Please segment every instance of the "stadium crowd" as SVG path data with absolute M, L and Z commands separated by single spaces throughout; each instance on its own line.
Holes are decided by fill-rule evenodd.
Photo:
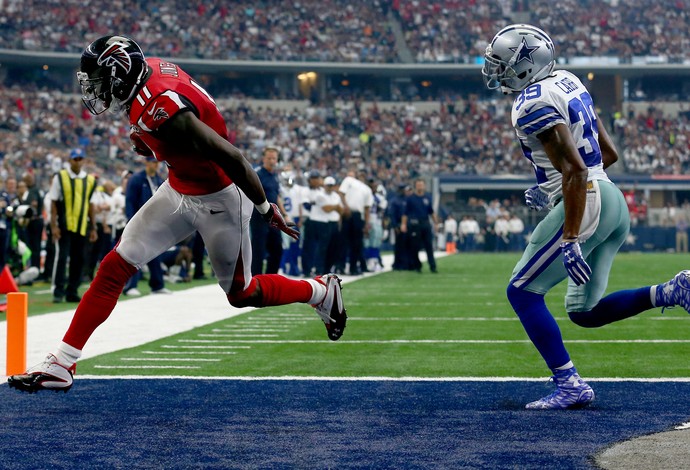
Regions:
M 690 27 L 688 0 L 586 0 L 562 0 L 557 6 L 546 0 L 493 0 L 486 2 L 471 0 L 355 0 L 303 0 L 289 4 L 278 0 L 224 2 L 217 0 L 205 1 L 119 0 L 106 9 L 94 0 L 78 2 L 23 0 L 6 0 L 0 15 L 0 48 L 79 52 L 85 42 L 111 32 L 115 26 L 120 33 L 132 35 L 151 55 L 215 59 L 288 60 L 363 62 L 399 62 L 400 58 L 391 22 L 399 22 L 405 44 L 417 62 L 446 62 L 473 63 L 482 56 L 488 39 L 501 27 L 517 20 L 537 25 L 551 33 L 561 57 L 608 56 L 630 62 L 633 56 L 660 56 L 673 63 L 690 58 L 690 45 L 685 33 Z
M 599 56 L 618 57 L 624 62 L 630 62 L 633 56 L 663 56 L 670 62 L 680 62 L 690 57 L 688 40 L 684 33 L 690 25 L 687 0 L 665 0 L 653 3 L 643 0 L 620 0 L 616 1 L 594 0 L 563 0 L 555 7 L 553 2 L 546 0 L 476 2 L 455 0 L 436 1 L 419 0 L 401 3 L 400 16 L 407 44 L 415 52 L 417 62 L 440 62 L 473 63 L 483 55 L 487 39 L 503 26 L 516 21 L 537 25 L 549 32 L 561 57 L 595 57 Z M 512 18 L 514 13 L 520 13 L 520 19 Z
M 270 145 L 280 148 L 282 162 L 289 162 L 301 173 L 315 170 L 343 178 L 348 167 L 366 169 L 371 176 L 386 182 L 391 187 L 406 183 L 421 174 L 442 173 L 469 174 L 531 174 L 531 168 L 513 141 L 513 131 L 506 123 L 507 102 L 500 100 L 482 100 L 474 96 L 460 98 L 450 106 L 441 103 L 437 110 L 422 112 L 410 104 L 383 108 L 375 104 L 364 106 L 356 100 L 308 107 L 305 111 L 249 106 L 246 101 L 229 101 L 224 110 L 232 141 L 258 166 L 263 147 Z M 58 92 L 34 91 L 13 87 L 0 89 L 0 157 L 2 161 L 1 176 L 12 175 L 30 169 L 35 172 L 40 186 L 45 184 L 69 149 L 80 146 L 92 160 L 88 171 L 111 179 L 127 169 L 133 157 L 127 137 L 129 130 L 119 116 L 111 115 L 104 119 L 92 119 L 77 96 Z M 674 118 L 666 117 L 651 107 L 644 112 L 614 119 L 611 128 L 620 145 L 626 170 L 633 173 L 686 174 L 690 171 L 690 119 L 683 112 Z
M 63 1 L 8 0 L 0 13 L 0 48 L 73 52 L 81 52 L 85 43 L 112 32 L 114 27 L 121 34 L 132 35 L 149 54 L 170 57 L 190 57 L 210 59 L 291 60 L 359 62 L 392 62 L 397 60 L 395 41 L 385 19 L 389 0 L 364 1 L 326 0 L 303 0 L 289 4 L 276 0 L 257 2 L 244 0 L 229 2 L 217 1 L 172 1 L 154 0 L 147 2 L 119 0 L 104 9 L 99 1 L 89 0 L 67 4 Z

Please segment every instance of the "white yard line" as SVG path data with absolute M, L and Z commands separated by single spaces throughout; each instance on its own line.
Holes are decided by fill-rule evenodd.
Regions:
M 180 376 L 170 375 L 166 376 L 158 375 L 153 376 L 139 375 L 134 376 L 124 375 L 103 376 L 99 375 L 79 375 L 79 380 L 86 379 L 106 380 L 123 379 L 146 380 L 193 380 L 244 381 L 264 381 L 268 380 L 281 381 L 339 381 L 358 382 L 362 381 L 397 382 L 543 382 L 548 381 L 548 377 L 527 378 L 521 377 L 424 377 L 392 377 L 370 376 L 346 377 L 302 376 Z M 633 378 L 605 377 L 595 378 L 587 377 L 587 382 L 626 382 L 649 383 L 690 383 L 690 377 L 682 378 Z M 116 365 L 109 368 L 121 368 Z M 106 368 L 103 366 L 95 366 L 99 368 Z

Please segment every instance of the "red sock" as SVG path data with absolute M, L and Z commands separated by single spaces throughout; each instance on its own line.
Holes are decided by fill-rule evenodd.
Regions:
M 127 280 L 138 270 L 122 258 L 116 251 L 112 250 L 104 258 L 89 288 L 82 297 L 71 323 L 63 339 L 64 342 L 77 349 L 81 350 L 97 327 L 107 319 L 114 308 Z
M 303 303 L 307 303 L 311 298 L 313 291 L 312 287 L 307 281 L 301 280 L 292 280 L 280 275 L 275 274 L 255 275 L 254 277 L 260 285 L 262 296 L 262 307 L 271 306 L 284 305 L 298 302 Z

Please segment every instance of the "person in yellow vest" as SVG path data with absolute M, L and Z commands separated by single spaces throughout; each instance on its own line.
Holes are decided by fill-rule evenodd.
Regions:
M 81 282 L 85 251 L 88 241 L 95 242 L 97 237 L 94 206 L 92 201 L 96 186 L 96 178 L 92 175 L 88 175 L 82 168 L 85 154 L 82 149 L 76 148 L 70 152 L 68 168 L 61 170 L 54 175 L 49 192 L 51 203 L 51 231 L 56 250 L 56 254 L 53 270 L 53 302 L 79 302 L 78 288 Z M 69 258 L 69 272 L 65 288 L 65 277 Z

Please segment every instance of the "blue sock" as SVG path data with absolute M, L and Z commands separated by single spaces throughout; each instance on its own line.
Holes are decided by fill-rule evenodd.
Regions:
M 568 353 L 564 346 L 560 330 L 555 320 L 546 306 L 543 295 L 533 293 L 516 288 L 511 283 L 507 290 L 508 299 L 520 320 L 527 334 L 545 361 L 548 367 L 552 370 L 569 362 L 570 358 Z
M 610 323 L 628 318 L 655 307 L 652 303 L 650 294 L 651 286 L 642 287 L 642 288 L 618 291 L 610 294 L 601 300 L 591 311 L 585 312 L 569 312 L 568 314 L 573 322 L 581 326 L 590 328 L 599 327 Z

